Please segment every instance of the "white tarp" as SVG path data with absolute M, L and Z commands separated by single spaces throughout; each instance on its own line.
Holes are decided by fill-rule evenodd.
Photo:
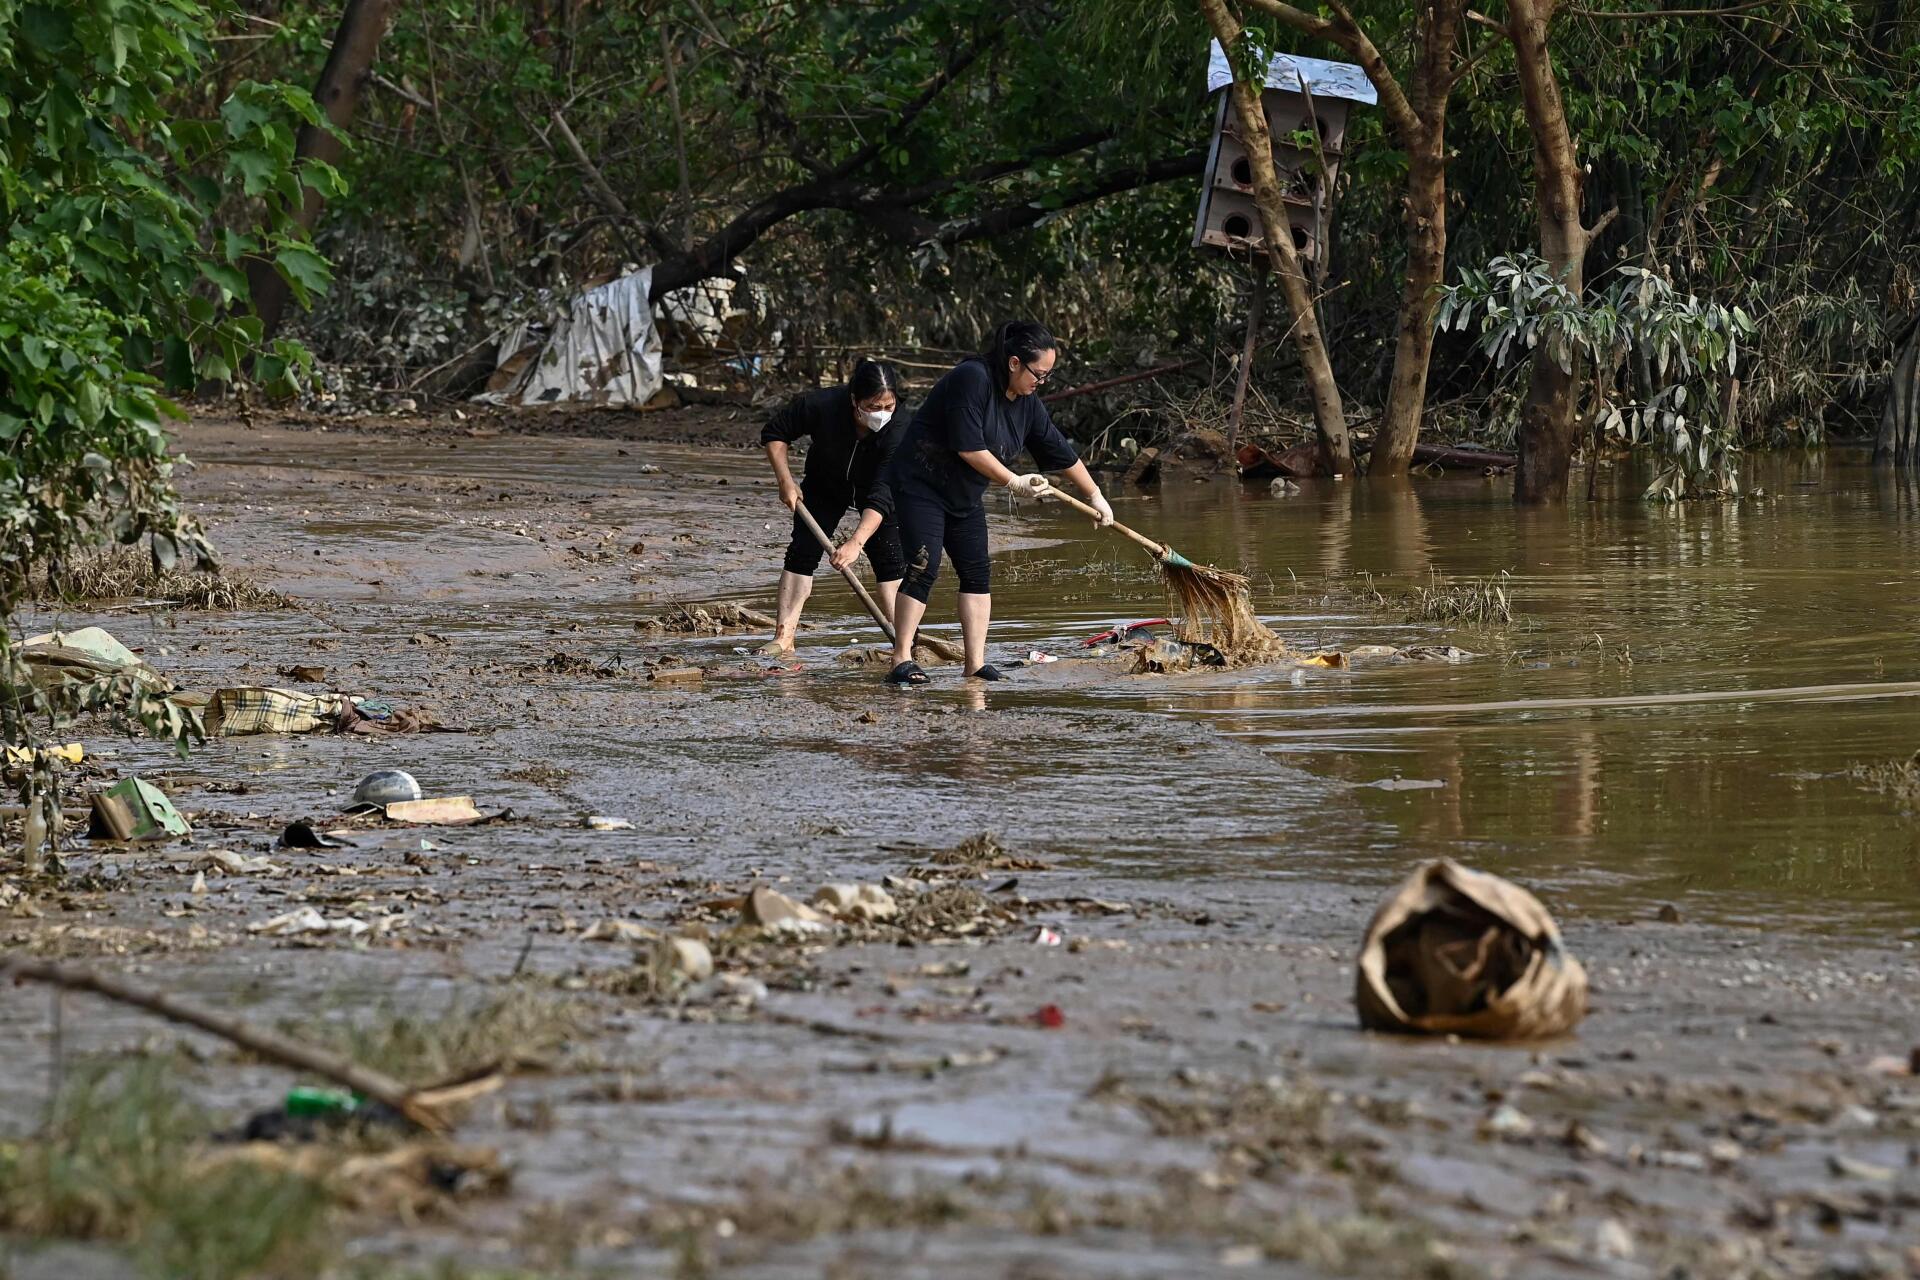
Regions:
M 1266 76 L 1266 88 L 1299 93 L 1303 77 L 1311 94 L 1317 97 L 1338 98 L 1370 105 L 1378 104 L 1378 92 L 1360 66 L 1289 54 L 1275 54 L 1269 64 Z M 1229 86 L 1233 79 L 1231 67 L 1220 42 L 1210 41 L 1207 86 L 1209 94 Z
M 488 403 L 522 405 L 574 402 L 645 405 L 663 386 L 661 343 L 649 303 L 650 266 L 578 295 L 572 301 L 567 315 L 559 319 L 537 355 L 513 371 L 505 368 L 526 345 L 532 330 L 522 325 L 503 333 L 498 360 L 509 379 L 475 398 Z

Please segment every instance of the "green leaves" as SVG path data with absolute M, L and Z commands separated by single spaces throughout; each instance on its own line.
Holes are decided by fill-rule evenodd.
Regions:
M 1436 313 L 1436 328 L 1463 331 L 1477 314 L 1480 318 L 1478 345 L 1498 366 L 1540 347 L 1569 374 L 1581 369 L 1587 416 L 1604 432 L 1630 447 L 1650 442 L 1664 463 L 1647 496 L 1666 500 L 1739 493 L 1737 424 L 1724 420 L 1715 390 L 1738 373 L 1738 338 L 1758 331 L 1748 313 L 1679 293 L 1663 276 L 1631 265 L 1616 268 L 1609 286 L 1587 300 L 1576 295 L 1535 255 L 1496 257 L 1484 271 L 1462 270 L 1460 284 L 1444 289 Z M 1643 403 L 1617 403 L 1611 390 L 1617 385 L 1646 385 L 1654 389 Z M 1691 396 L 1698 407 L 1691 421 L 1684 412 Z

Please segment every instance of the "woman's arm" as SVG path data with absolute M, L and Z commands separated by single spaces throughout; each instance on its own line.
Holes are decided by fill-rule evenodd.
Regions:
M 988 449 L 960 451 L 957 455 L 991 483 L 1002 487 L 1011 485 L 1017 477 Z
M 800 487 L 791 475 L 789 463 L 789 444 L 783 440 L 772 440 L 765 443 L 765 450 L 777 480 L 782 503 L 790 510 L 796 510 L 801 500 Z
M 862 510 L 860 519 L 854 531 L 829 557 L 830 564 L 837 570 L 849 567 L 860 554 L 867 542 L 883 523 L 883 513 L 871 507 Z

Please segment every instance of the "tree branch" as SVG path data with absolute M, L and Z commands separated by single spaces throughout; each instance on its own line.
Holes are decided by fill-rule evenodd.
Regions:
M 1563 9 L 1561 12 L 1581 17 L 1609 20 L 1638 20 L 1671 18 L 1732 16 L 1777 3 L 1777 0 L 1746 0 L 1746 2 L 1721 8 L 1678 9 L 1638 11 L 1611 11 L 1576 8 Z
M 678 252 L 678 247 L 650 223 L 632 215 L 595 165 L 559 110 L 553 110 L 550 119 L 575 161 L 585 174 L 595 195 L 619 223 L 630 223 L 637 227 L 654 252 L 664 257 Z M 644 259 L 629 243 L 629 255 L 637 262 Z
M 445 1132 L 447 1123 L 404 1083 L 334 1052 L 231 1017 L 159 990 L 118 976 L 54 962 L 19 957 L 0 960 L 0 978 L 46 983 L 66 989 L 97 994 L 199 1029 L 281 1065 L 322 1076 L 393 1109 L 417 1125 L 433 1132 Z
M 1325 0 L 1338 16 L 1330 20 L 1307 13 L 1281 0 L 1247 0 L 1251 5 L 1303 33 L 1324 39 L 1336 45 L 1359 63 L 1378 92 L 1383 110 L 1407 150 L 1416 147 L 1425 126 L 1380 52 L 1346 7 L 1337 0 Z
M 932 79 L 918 97 L 901 109 L 893 124 L 882 137 L 864 145 L 830 171 L 832 177 L 841 178 L 849 176 L 865 166 L 890 142 L 899 139 L 943 92 L 971 67 L 985 51 L 997 44 L 1001 37 L 1001 31 L 997 30 L 985 38 L 953 55 L 945 68 Z

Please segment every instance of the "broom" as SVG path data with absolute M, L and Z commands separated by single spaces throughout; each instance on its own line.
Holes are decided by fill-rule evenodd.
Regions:
M 865 586 L 851 568 L 847 567 L 838 570 L 885 635 L 889 643 L 894 643 L 896 638 L 893 627 Z M 944 661 L 964 665 L 964 652 L 961 647 L 943 639 L 918 633 L 915 639 L 915 648 L 927 648 Z M 793 509 L 829 556 L 834 549 L 831 539 L 802 503 Z
M 1249 580 L 1243 575 L 1195 563 L 1172 548 L 1115 521 L 1110 527 L 1154 555 L 1165 583 L 1188 626 L 1187 640 L 1210 643 L 1231 662 L 1255 661 L 1286 650 L 1283 639 L 1260 622 L 1250 605 Z M 1098 520 L 1097 509 L 1049 485 L 1041 497 L 1051 496 Z

